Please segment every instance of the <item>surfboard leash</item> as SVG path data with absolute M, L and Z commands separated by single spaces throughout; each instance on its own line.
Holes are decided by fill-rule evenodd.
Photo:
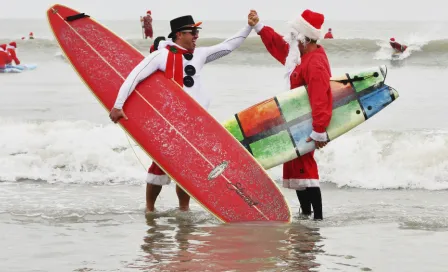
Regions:
M 125 134 L 127 140 L 133 152 L 137 159 L 145 170 L 146 171 L 147 171 L 147 167 L 145 167 L 145 166 L 137 154 L 133 146 L 127 133 L 123 129 L 123 131 Z

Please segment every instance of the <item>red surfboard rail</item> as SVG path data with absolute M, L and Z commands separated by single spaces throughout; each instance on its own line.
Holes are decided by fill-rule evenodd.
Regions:
M 226 129 L 171 79 L 167 79 L 162 72 L 157 72 L 140 83 L 127 101 L 123 109 L 129 119 L 119 123 L 127 132 L 171 178 L 206 209 L 223 222 L 268 221 L 291 222 L 291 214 L 288 204 L 277 186 L 262 167 Z M 108 111 L 112 108 L 120 87 L 133 68 L 143 60 L 144 56 L 129 44 L 85 14 L 61 5 L 54 5 L 47 12 L 49 24 L 60 46 L 75 70 L 92 92 Z

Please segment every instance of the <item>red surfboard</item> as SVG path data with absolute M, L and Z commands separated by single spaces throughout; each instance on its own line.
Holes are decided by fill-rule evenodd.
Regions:
M 128 119 L 119 123 L 127 132 L 168 175 L 194 199 L 220 220 L 224 222 L 268 221 L 291 222 L 291 213 L 286 201 L 277 186 L 262 167 L 228 131 L 180 87 L 173 80 L 166 78 L 162 72 L 156 72 L 138 85 L 125 104 L 124 109 Z M 46 12 L 52 30 L 60 46 L 75 70 L 92 92 L 109 112 L 112 108 L 120 87 L 133 68 L 143 60 L 144 56 L 129 44 L 85 14 L 61 5 L 54 5 Z

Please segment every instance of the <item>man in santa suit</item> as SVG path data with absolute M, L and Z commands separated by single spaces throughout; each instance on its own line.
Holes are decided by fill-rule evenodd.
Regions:
M 18 64 L 19 66 L 20 62 L 18 58 L 17 59 L 16 49 L 17 47 L 16 42 L 10 42 L 8 46 L 7 47 L 7 52 L 10 56 L 12 60 L 11 59 L 11 63 L 8 64 L 11 65 L 12 63 L 13 60 L 17 66 Z
M 141 18 L 141 22 L 143 22 L 143 26 L 142 26 L 144 30 L 145 35 L 145 39 L 147 39 L 149 36 L 152 40 L 153 34 L 152 20 L 153 21 L 151 14 L 151 12 L 149 9 L 147 12 L 147 15 Z
M 334 38 L 332 34 L 332 30 L 333 29 L 329 28 L 327 33 L 325 34 L 324 39 L 333 39 Z
M 4 70 L 5 69 L 7 64 L 11 62 L 12 58 L 11 57 L 7 52 L 7 45 L 5 44 L 1 44 L 0 47 L 0 70 Z
M 158 70 L 165 72 L 166 77 L 174 79 L 184 90 L 204 108 L 208 110 L 210 103 L 210 94 L 201 87 L 200 75 L 204 65 L 229 54 L 240 46 L 253 29 L 248 25 L 244 27 L 233 36 L 220 43 L 213 46 L 196 48 L 196 42 L 199 36 L 199 31 L 201 22 L 195 23 L 191 15 L 187 15 L 171 20 L 170 24 L 171 28 L 171 32 L 168 36 L 169 40 L 161 40 L 158 45 L 158 49 L 144 59 L 141 63 L 137 65 L 129 75 L 123 84 L 120 89 L 114 106 L 110 113 L 111 120 L 116 123 L 122 118 L 128 119 L 122 109 L 123 105 L 138 83 L 142 81 Z M 148 170 L 146 195 L 147 209 L 148 212 L 154 211 L 154 205 L 157 197 L 161 190 L 162 186 L 170 183 L 170 179 L 154 162 Z M 177 185 L 176 190 L 179 200 L 179 208 L 182 210 L 188 210 L 190 197 Z
M 390 44 L 393 49 L 397 52 L 403 53 L 407 48 L 407 46 L 405 45 L 399 44 L 401 43 L 396 42 L 395 38 L 390 38 Z
M 286 66 L 288 72 L 290 89 L 306 85 L 310 101 L 312 118 L 312 125 L 313 129 L 306 142 L 314 141 L 317 149 L 323 148 L 328 143 L 328 137 L 326 130 L 330 122 L 332 114 L 332 95 L 330 85 L 331 72 L 327 56 L 322 46 L 317 43 L 321 36 L 321 27 L 324 21 L 324 15 L 306 9 L 299 17 L 290 23 L 289 33 L 284 37 L 275 32 L 271 27 L 265 26 L 260 22 L 256 11 L 251 11 L 248 17 L 248 21 L 259 35 L 270 54 L 281 63 Z M 314 152 L 310 152 L 283 165 L 283 187 L 296 190 L 301 207 L 302 215 L 311 216 L 311 205 L 314 212 L 314 219 L 319 220 L 323 219 L 321 191 L 320 190 L 318 168 L 314 156 Z

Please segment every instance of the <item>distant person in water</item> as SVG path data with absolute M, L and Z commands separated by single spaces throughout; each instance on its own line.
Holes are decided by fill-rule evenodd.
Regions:
M 395 41 L 395 38 L 390 38 L 390 44 L 393 49 L 397 52 L 399 52 L 403 53 L 407 48 L 407 46 L 405 45 L 403 45 Z
M 154 51 L 158 50 L 158 46 L 159 44 L 162 40 L 164 41 L 166 40 L 164 36 L 160 36 L 158 37 L 154 40 L 153 44 L 150 48 L 150 53 L 154 52 Z
M 34 39 L 34 35 L 33 32 L 30 32 L 29 35 L 29 39 Z
M 144 29 L 144 37 L 146 40 L 149 36 L 152 40 L 153 34 L 152 19 L 151 15 L 151 11 L 149 9 L 147 12 L 147 15 L 141 18 L 141 22 L 143 22 L 142 28 Z
M 20 63 L 19 59 L 17 58 L 16 49 L 17 47 L 16 42 L 11 42 L 7 45 L 6 50 L 9 55 L 10 55 L 11 59 L 10 63 L 8 63 L 8 65 L 12 65 L 12 61 L 14 61 L 15 65 L 19 65 Z
M 5 44 L 1 44 L 0 47 L 0 71 L 4 70 L 5 69 L 7 64 L 11 62 L 11 58 L 9 54 L 7 52 L 7 45 Z
M 324 39 L 333 39 L 332 30 L 333 29 L 329 28 L 327 33 L 324 35 Z

